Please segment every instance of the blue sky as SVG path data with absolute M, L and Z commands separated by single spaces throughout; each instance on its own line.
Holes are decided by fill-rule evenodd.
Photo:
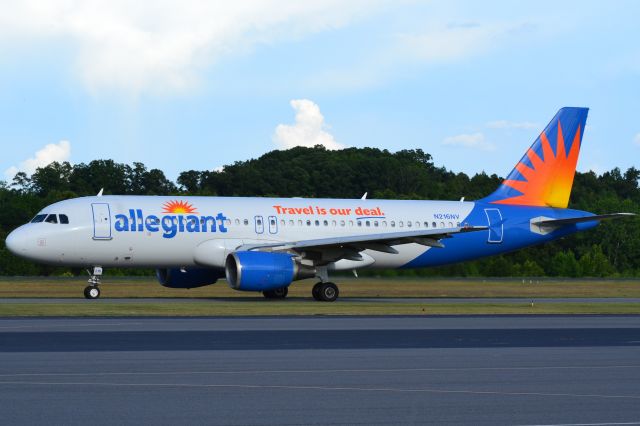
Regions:
M 30 171 L 55 159 L 79 163 L 107 157 L 126 164 L 135 161 L 164 170 L 171 179 L 187 169 L 204 170 L 255 157 L 276 148 L 322 143 L 331 148 L 372 146 L 392 150 L 420 148 L 433 155 L 437 165 L 472 174 L 481 171 L 506 175 L 561 106 L 585 106 L 590 108 L 578 169 L 601 172 L 615 168 L 639 167 L 640 141 L 640 3 L 631 1 L 591 2 L 506 2 L 319 1 L 291 2 L 267 0 L 231 4 L 188 0 L 150 1 L 21 1 L 5 7 L 0 19 L 0 138 L 3 148 L 0 163 L 1 179 L 10 180 L 16 170 Z

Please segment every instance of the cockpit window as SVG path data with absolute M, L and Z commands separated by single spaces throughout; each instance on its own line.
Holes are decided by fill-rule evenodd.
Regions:
M 47 215 L 45 214 L 37 214 L 31 221 L 31 223 L 36 223 L 43 222 L 45 219 Z
M 60 214 L 59 217 L 59 222 L 62 224 L 69 224 L 69 221 L 68 216 L 64 214 Z
M 58 216 L 54 214 L 50 214 L 46 217 L 45 222 L 50 223 L 57 224 L 58 222 L 57 217 Z

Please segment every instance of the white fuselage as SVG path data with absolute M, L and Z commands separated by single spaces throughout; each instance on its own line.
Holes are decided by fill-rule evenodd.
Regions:
M 332 237 L 388 233 L 423 229 L 452 228 L 463 222 L 474 208 L 474 202 L 322 199 L 132 196 L 101 196 L 80 198 L 59 202 L 46 207 L 39 215 L 67 215 L 69 224 L 42 222 L 25 224 L 13 233 L 12 247 L 18 247 L 22 256 L 41 262 L 81 267 L 98 265 L 108 267 L 178 267 L 187 266 L 224 267 L 225 256 L 240 246 L 253 243 L 298 241 Z M 342 260 L 330 265 L 331 269 L 351 269 L 359 267 L 391 268 L 401 266 L 422 254 L 430 247 L 411 243 L 397 246 L 398 255 L 365 249 L 362 261 Z

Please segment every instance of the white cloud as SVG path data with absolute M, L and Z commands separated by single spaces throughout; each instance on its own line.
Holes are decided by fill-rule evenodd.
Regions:
M 538 27 L 527 21 L 510 22 L 492 21 L 482 22 L 442 23 L 451 21 L 451 13 L 439 11 L 438 6 L 433 6 L 431 11 L 433 16 L 423 21 L 418 31 L 408 30 L 395 35 L 365 55 L 356 54 L 354 63 L 332 69 L 320 69 L 316 75 L 309 76 L 307 83 L 313 87 L 325 90 L 329 87 L 345 90 L 359 90 L 377 85 L 396 76 L 398 72 L 410 73 L 414 70 L 455 63 L 459 63 L 487 55 L 496 50 L 515 44 L 521 44 L 532 34 L 539 34 Z
M 491 23 L 483 24 L 473 23 L 453 24 L 444 25 L 433 23 L 427 26 L 428 30 L 418 34 L 403 34 L 398 36 L 399 48 L 406 50 L 423 62 L 430 64 L 448 63 L 469 57 L 483 54 L 490 50 L 495 48 L 507 40 L 507 36 L 518 29 L 519 27 L 512 24 Z
M 535 129 L 541 127 L 537 123 L 529 122 L 513 122 L 505 120 L 498 120 L 496 121 L 487 122 L 486 125 L 487 128 L 500 129 Z
M 298 146 L 312 147 L 319 144 L 323 145 L 328 149 L 334 150 L 344 148 L 344 146 L 335 141 L 334 137 L 326 131 L 326 127 L 323 116 L 318 105 L 311 101 L 306 99 L 299 99 L 290 101 L 291 105 L 296 112 L 295 124 L 291 125 L 280 124 L 276 127 L 273 139 L 274 143 L 281 149 L 287 149 Z
M 637 133 L 634 138 L 634 142 L 635 144 L 640 146 L 640 133 Z
M 56 144 L 48 144 L 44 147 L 36 152 L 34 156 L 23 161 L 17 166 L 13 166 L 5 170 L 5 176 L 11 181 L 17 172 L 22 171 L 30 175 L 34 173 L 38 167 L 44 167 L 53 162 L 63 162 L 69 160 L 71 153 L 71 145 L 69 141 L 63 140 Z
M 477 132 L 479 133 L 467 134 L 461 134 L 445 138 L 442 143 L 444 145 L 455 146 L 459 146 L 467 148 L 478 149 L 488 151 L 494 150 L 495 146 L 485 140 L 484 134 Z
M 170 0 L 151 2 L 133 2 L 125 0 L 26 0 L 17 2 L 5 2 L 0 17 L 0 40 L 11 40 L 10 52 L 24 51 L 24 45 L 62 42 L 69 48 L 75 63 L 75 68 L 86 85 L 93 92 L 110 92 L 115 89 L 134 96 L 143 93 L 173 93 L 193 89 L 197 84 L 202 70 L 227 55 L 245 52 L 259 44 L 266 44 L 283 39 L 289 40 L 313 33 L 345 26 L 351 21 L 376 10 L 381 2 L 358 0 L 346 3 L 336 0 L 281 1 L 275 0 L 228 1 Z

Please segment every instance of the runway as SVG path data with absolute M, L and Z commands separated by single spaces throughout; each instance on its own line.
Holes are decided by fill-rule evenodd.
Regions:
M 150 318 L 76 318 L 0 319 L 0 415 L 4 424 L 223 424 L 228 425 L 323 424 L 463 424 L 486 425 L 579 424 L 640 424 L 640 316 L 450 316 L 446 317 L 376 317 Z

